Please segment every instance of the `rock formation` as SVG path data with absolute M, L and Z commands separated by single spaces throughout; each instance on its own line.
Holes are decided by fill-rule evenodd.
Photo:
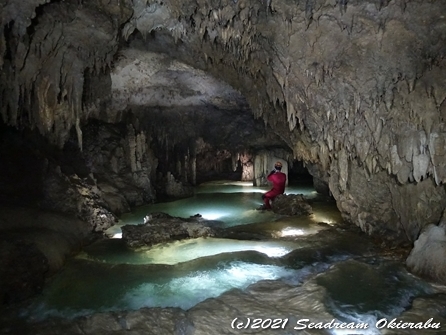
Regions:
M 209 226 L 206 220 L 202 219 L 200 215 L 195 216 L 188 219 L 184 219 L 177 217 L 173 217 L 165 213 L 153 213 L 145 217 L 146 218 L 145 222 L 138 225 L 126 225 L 122 227 L 122 238 L 128 246 L 134 248 L 145 247 L 149 247 L 156 244 L 170 242 L 189 238 L 208 237 L 216 236 L 216 230 Z
M 345 219 L 359 226 L 366 232 L 397 241 L 415 242 L 424 226 L 437 225 L 446 206 L 446 133 L 445 129 L 446 109 L 446 4 L 443 0 L 345 1 L 323 0 L 297 1 L 264 1 L 246 0 L 213 2 L 208 0 L 116 0 L 102 1 L 0 0 L 0 107 L 2 138 L 2 198 L 6 201 L 67 213 L 89 222 L 92 231 L 101 231 L 113 223 L 115 215 L 133 206 L 154 200 L 172 179 L 188 185 L 195 183 L 203 162 L 208 161 L 204 173 L 228 164 L 237 167 L 234 157 L 250 153 L 254 180 L 261 175 L 254 163 L 265 151 L 287 161 L 299 160 L 319 171 L 316 177 L 327 183 Z M 222 160 L 206 161 L 206 153 L 224 153 Z M 29 173 L 22 181 L 20 172 Z
M 293 216 L 295 215 L 299 216 L 304 215 L 309 215 L 313 213 L 312 207 L 305 199 L 302 194 L 291 194 L 287 195 L 283 194 L 277 196 L 272 203 L 272 210 L 276 213 L 283 215 Z
M 415 273 L 429 279 L 446 285 L 446 210 L 438 227 L 432 224 L 425 227 L 419 237 L 414 243 L 414 247 L 407 259 L 407 266 Z

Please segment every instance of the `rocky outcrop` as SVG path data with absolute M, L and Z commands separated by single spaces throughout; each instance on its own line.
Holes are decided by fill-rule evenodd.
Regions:
M 446 210 L 439 225 L 435 225 L 431 224 L 425 227 L 419 237 L 414 243 L 414 247 L 406 261 L 408 268 L 413 272 L 419 275 L 434 281 L 446 284 Z
M 144 128 L 140 126 L 136 118 L 133 123 L 109 124 L 97 121 L 89 124 L 84 130 L 85 144 L 81 157 L 98 182 L 98 188 L 105 194 L 106 208 L 116 214 L 126 212 L 129 208 L 152 202 L 157 198 L 153 182 L 156 178 L 156 170 L 158 163 L 152 148 L 150 136 Z
M 318 164 L 309 164 L 306 166 L 308 171 L 312 176 L 313 178 L 313 186 L 318 193 L 324 195 L 331 195 L 328 183 L 329 183 L 329 176 L 330 178 L 328 171 L 324 171 Z
M 67 257 L 80 250 L 83 245 L 92 241 L 91 229 L 86 222 L 55 213 L 22 207 L 9 207 L 0 206 L 0 305 L 20 302 L 31 297 L 40 292 L 43 288 L 46 278 L 58 271 L 63 265 Z
M 313 213 L 311 205 L 306 200 L 303 195 L 299 194 L 284 194 L 276 196 L 272 203 L 272 210 L 276 213 L 283 215 L 293 216 L 308 215 Z
M 156 195 L 152 182 L 155 178 L 157 162 L 150 147 L 144 131 L 135 131 L 134 126 L 121 124 L 113 125 L 100 122 L 91 122 L 84 130 L 84 151 L 79 150 L 74 132 L 62 149 L 47 143 L 46 139 L 36 132 L 19 132 L 9 127 L 0 127 L 0 153 L 3 158 L 0 162 L 0 181 L 1 189 L 0 202 L 15 205 L 36 207 L 72 215 L 90 223 L 92 231 L 100 232 L 108 228 L 117 221 L 117 215 L 129 211 L 132 206 L 136 206 L 153 201 Z
M 180 198 L 183 197 L 189 197 L 193 195 L 194 193 L 194 189 L 191 185 L 187 185 L 175 179 L 175 177 L 169 172 L 167 172 L 166 178 L 167 180 L 165 186 L 165 194 L 170 197 Z
M 402 241 L 414 241 L 418 235 L 423 226 L 433 223 L 438 223 L 446 203 L 445 190 L 443 186 L 436 186 L 431 178 L 415 184 L 400 184 L 392 182 L 393 178 L 382 171 L 370 176 L 361 168 L 349 163 L 348 176 L 340 177 L 334 169 L 330 173 L 330 189 L 344 218 L 348 221 L 356 223 L 363 231 L 386 238 L 395 242 Z M 341 185 L 339 180 L 345 180 Z
M 20 302 L 31 297 L 42 291 L 44 284 L 46 275 L 48 272 L 48 261 L 43 254 L 34 244 L 21 240 L 14 239 L 10 241 L 5 240 L 3 236 L 0 240 L 0 258 L 1 256 L 0 271 L 1 282 L 0 289 L 0 306 Z
M 152 213 L 147 216 L 144 224 L 136 225 L 126 225 L 122 227 L 122 238 L 127 245 L 134 248 L 150 246 L 161 243 L 169 242 L 188 238 L 207 237 L 215 236 L 215 229 L 206 224 L 206 220 L 201 219 L 200 215 L 195 216 L 188 219 L 173 217 L 165 213 Z
M 106 209 L 107 204 L 103 202 L 101 190 L 98 187 L 95 180 L 90 176 L 80 178 L 76 173 L 68 176 L 62 172 L 60 166 L 50 166 L 45 176 L 43 189 L 44 197 L 38 202 L 42 208 L 76 216 L 89 223 L 92 231 L 101 232 L 115 224 L 117 222 L 117 218 L 115 214 Z

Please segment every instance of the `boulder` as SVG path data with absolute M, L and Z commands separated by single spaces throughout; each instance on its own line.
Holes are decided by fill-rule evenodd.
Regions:
M 433 224 L 427 225 L 413 245 L 414 247 L 406 261 L 407 266 L 409 270 L 418 275 L 443 284 L 446 284 L 446 210 L 438 226 Z
M 283 194 L 276 197 L 272 203 L 272 210 L 277 214 L 293 216 L 296 215 L 308 215 L 312 214 L 312 209 L 311 205 L 307 201 L 302 194 L 291 194 L 287 195 Z
M 122 238 L 128 246 L 135 248 L 147 246 L 184 239 L 191 238 L 206 237 L 215 236 L 215 229 L 208 225 L 212 222 L 201 219 L 201 215 L 196 215 L 188 219 L 173 217 L 165 213 L 153 213 L 145 217 L 144 224 L 136 225 L 126 225 L 122 227 Z

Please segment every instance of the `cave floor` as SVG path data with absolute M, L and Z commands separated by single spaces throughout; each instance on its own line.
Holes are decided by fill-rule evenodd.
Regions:
M 51 334 L 63 329 L 66 334 L 105 334 L 112 329 L 115 334 L 226 334 L 255 333 L 255 328 L 245 325 L 249 317 L 266 320 L 262 334 L 297 334 L 296 323 L 304 319 L 325 323 L 335 320 L 342 322 L 368 325 L 368 329 L 355 330 L 355 334 L 393 334 L 387 327 L 377 329 L 377 321 L 396 319 L 411 322 L 426 321 L 431 318 L 436 322 L 445 322 L 445 298 L 445 288 L 430 283 L 407 272 L 404 266 L 405 251 L 385 249 L 357 229 L 344 223 L 333 201 L 319 196 L 309 187 L 288 187 L 287 193 L 303 193 L 312 203 L 314 214 L 304 217 L 289 217 L 254 210 L 260 203 L 262 189 L 243 184 L 220 182 L 199 187 L 194 197 L 140 207 L 121 217 L 121 223 L 109 231 L 110 236 L 119 237 L 120 226 L 124 224 L 139 224 L 148 213 L 162 211 L 174 216 L 187 217 L 199 213 L 218 225 L 231 230 L 233 238 L 200 238 L 167 243 L 150 248 L 131 250 L 117 237 L 96 242 L 68 261 L 62 270 L 49 281 L 42 294 L 25 307 L 20 309 L 20 323 L 9 321 L 1 332 L 7 334 L 15 333 Z M 305 334 L 348 334 L 339 330 L 306 329 Z M 276 329 L 267 326 L 270 318 L 275 318 L 280 327 Z M 247 327 L 242 330 L 233 327 L 241 322 Z

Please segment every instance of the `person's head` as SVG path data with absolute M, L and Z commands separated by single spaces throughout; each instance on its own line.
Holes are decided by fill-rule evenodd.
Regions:
M 279 161 L 278 160 L 275 164 L 274 168 L 276 169 L 274 170 L 281 171 L 282 167 L 282 163 Z

